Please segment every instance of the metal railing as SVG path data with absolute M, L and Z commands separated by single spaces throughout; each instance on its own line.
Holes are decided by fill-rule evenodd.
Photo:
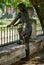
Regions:
M 19 34 L 17 29 L 22 26 L 20 25 L 16 26 L 6 27 L 0 27 L 0 46 L 1 46 L 13 43 L 17 40 L 19 40 Z

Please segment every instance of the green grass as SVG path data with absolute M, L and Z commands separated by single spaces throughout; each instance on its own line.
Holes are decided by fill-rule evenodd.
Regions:
M 5 23 L 1 22 L 0 21 L 0 25 L 5 25 Z
M 11 23 L 13 19 L 14 18 L 9 19 L 5 18 L 7 19 L 0 19 L 0 25 L 7 25 Z

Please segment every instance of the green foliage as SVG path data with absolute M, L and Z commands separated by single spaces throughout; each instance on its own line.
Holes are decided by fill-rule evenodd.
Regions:
M 28 7 L 32 6 L 31 2 L 27 1 L 26 4 L 27 8 Z
M 2 8 L 3 7 L 1 2 L 0 4 L 0 8 Z
M 32 4 L 28 1 L 30 0 L 0 0 L 0 7 L 2 8 L 2 4 L 1 3 L 3 3 L 7 6 L 11 6 L 9 7 L 14 6 L 12 7 L 17 8 L 17 5 L 22 2 L 23 2 L 27 5 L 25 6 L 32 6 Z
M 12 6 L 15 8 L 17 8 L 17 5 L 23 1 L 21 0 L 12 0 Z

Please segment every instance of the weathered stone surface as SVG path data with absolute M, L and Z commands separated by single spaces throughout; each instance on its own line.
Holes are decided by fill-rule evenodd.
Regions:
M 0 50 L 0 64 L 3 65 L 10 65 L 15 62 L 20 60 L 22 56 L 22 54 L 26 54 L 25 53 L 25 46 L 23 45 L 19 45 L 15 46 L 15 44 L 11 44 L 13 45 L 4 46 L 6 47 L 2 47 L 1 46 L 2 50 Z M 26 55 L 24 55 L 24 56 L 25 56 Z
M 11 64 L 16 62 L 20 60 L 20 59 L 25 57 L 26 56 L 25 49 L 25 45 L 20 45 L 10 44 L 12 45 L 3 46 L 5 47 L 0 47 L 0 64 L 3 65 L 11 65 Z M 37 41 L 39 40 L 34 40 L 34 41 L 33 43 L 33 39 L 29 44 L 30 48 L 30 54 L 35 53 L 33 52 L 38 52 L 41 48 L 42 50 L 42 41 L 41 40 Z

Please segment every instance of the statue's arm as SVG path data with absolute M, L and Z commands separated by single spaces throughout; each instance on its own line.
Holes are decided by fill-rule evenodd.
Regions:
M 9 26 L 14 25 L 21 16 L 20 17 L 20 12 L 17 16 L 7 27 L 11 27 Z

